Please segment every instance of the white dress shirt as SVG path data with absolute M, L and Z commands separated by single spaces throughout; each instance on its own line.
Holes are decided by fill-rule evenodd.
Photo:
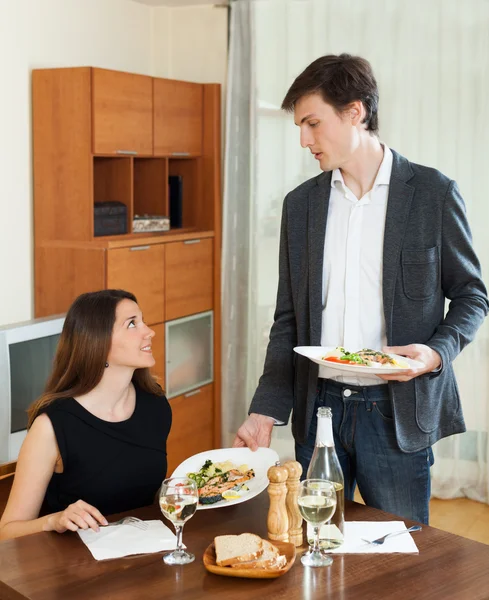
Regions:
M 323 278 L 322 293 L 323 300 L 321 346 L 342 346 L 352 352 L 365 348 L 380 350 L 387 344 L 385 326 L 382 285 L 383 247 L 386 211 L 393 158 L 391 150 L 384 144 L 384 156 L 372 189 L 359 200 L 345 184 L 340 169 L 333 170 L 324 248 Z M 327 367 L 320 366 L 319 376 L 354 385 L 375 385 L 387 383 L 374 375 L 355 375 L 346 372 L 342 374 Z

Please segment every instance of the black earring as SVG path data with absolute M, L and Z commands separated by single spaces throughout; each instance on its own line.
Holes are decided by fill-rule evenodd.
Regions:
M 107 361 L 105 364 L 106 369 L 107 368 L 109 367 L 109 363 Z

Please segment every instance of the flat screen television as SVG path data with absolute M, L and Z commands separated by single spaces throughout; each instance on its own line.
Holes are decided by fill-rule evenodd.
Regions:
M 64 314 L 51 317 L 36 319 L 0 327 L 0 463 L 16 460 L 21 446 L 27 432 L 27 409 L 32 402 L 41 395 L 51 370 L 54 356 L 64 322 Z

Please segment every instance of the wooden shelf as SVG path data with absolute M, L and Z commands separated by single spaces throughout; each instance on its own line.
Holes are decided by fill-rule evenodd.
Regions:
M 214 232 L 208 231 L 202 231 L 195 228 L 181 229 L 171 230 L 167 232 L 141 233 L 135 233 L 116 236 L 109 236 L 96 238 L 97 242 L 103 242 L 103 247 L 110 248 L 134 245 L 139 245 L 143 244 L 147 245 L 154 244 L 175 242 L 195 239 L 198 238 L 210 238 L 214 237 Z
M 203 231 L 195 229 L 188 229 L 184 230 L 171 230 L 167 232 L 141 233 L 124 234 L 116 236 L 96 237 L 93 241 L 87 242 L 60 240 L 49 240 L 36 242 L 35 248 L 92 248 L 105 249 L 138 245 L 144 244 L 146 245 L 177 242 L 186 240 L 214 238 L 216 233 L 212 231 Z
M 169 216 L 168 199 L 168 160 L 164 158 L 144 158 L 136 157 L 133 159 L 134 169 L 134 215 L 152 215 Z
M 132 158 L 106 157 L 95 157 L 93 161 L 93 176 L 94 190 L 93 195 L 94 203 L 98 203 L 110 201 L 116 201 L 121 202 L 125 205 L 127 210 L 126 223 L 126 231 L 131 232 L 130 228 L 132 221 L 133 208 L 132 171 Z
M 199 201 L 202 197 L 202 162 L 200 158 L 186 158 L 173 158 L 169 159 L 169 176 L 177 176 L 181 178 L 182 186 L 182 216 L 183 228 L 190 227 L 198 227 L 213 228 L 212 220 L 205 210 L 202 210 L 202 203 Z

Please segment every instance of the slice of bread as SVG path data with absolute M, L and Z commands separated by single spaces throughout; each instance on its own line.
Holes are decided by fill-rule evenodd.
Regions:
M 216 564 L 219 566 L 230 566 L 237 563 L 241 563 L 258 559 L 263 553 L 263 541 L 259 536 L 249 533 L 244 533 L 240 535 L 224 535 L 215 537 L 214 540 L 216 556 Z
M 253 569 L 260 568 L 269 570 L 274 569 L 280 569 L 284 567 L 286 563 L 286 557 L 280 554 L 278 549 L 270 541 L 262 539 L 263 553 L 258 559 L 233 564 L 230 566 L 234 568 Z

